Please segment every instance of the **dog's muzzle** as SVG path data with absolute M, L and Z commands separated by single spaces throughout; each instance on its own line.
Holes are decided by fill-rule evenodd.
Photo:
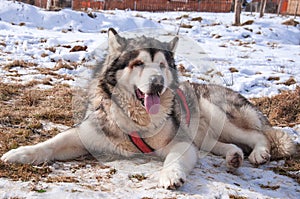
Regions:
M 159 112 L 160 104 L 160 95 L 161 95 L 164 88 L 164 80 L 163 76 L 158 75 L 154 75 L 149 78 L 149 89 L 147 93 L 143 93 L 139 88 L 136 88 L 136 95 L 137 97 L 142 103 L 145 107 L 146 111 L 150 114 L 156 114 Z
M 151 94 L 161 94 L 162 90 L 163 92 L 164 84 L 164 80 L 163 76 L 159 75 L 154 75 L 149 78 L 149 83 L 150 87 L 149 92 Z

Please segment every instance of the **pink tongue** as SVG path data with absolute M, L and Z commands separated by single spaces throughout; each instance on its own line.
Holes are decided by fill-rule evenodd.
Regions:
M 144 101 L 146 109 L 146 111 L 150 114 L 157 114 L 159 112 L 160 104 L 160 99 L 158 95 L 151 95 L 145 94 L 145 98 Z

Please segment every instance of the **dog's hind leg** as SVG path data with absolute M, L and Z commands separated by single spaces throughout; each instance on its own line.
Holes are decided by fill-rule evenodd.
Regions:
M 220 155 L 226 158 L 226 165 L 230 170 L 234 170 L 238 168 L 242 165 L 244 157 L 243 155 L 243 151 L 237 146 L 233 144 L 222 143 L 222 142 L 217 141 L 211 151 L 213 153 L 217 155 Z
M 269 161 L 271 157 L 270 152 L 270 144 L 268 140 L 265 135 L 261 133 L 256 131 L 251 131 L 253 132 L 246 132 L 247 135 L 248 133 L 248 138 L 245 139 L 249 140 L 245 142 L 242 144 L 246 144 L 254 149 L 252 151 L 248 158 L 251 163 L 257 165 L 263 164 Z
M 29 146 L 23 146 L 16 149 L 11 150 L 3 155 L 1 158 L 2 161 L 12 163 L 27 163 L 38 164 L 49 161 L 54 160 L 63 160 L 70 159 L 84 155 L 88 153 L 88 152 L 83 145 L 79 136 L 78 132 L 79 128 L 73 128 L 61 133 L 50 139 L 44 142 L 35 145 Z
M 210 134 L 210 133 L 206 135 L 202 141 L 202 142 L 201 146 L 197 145 L 203 151 L 212 152 L 213 154 L 222 156 L 226 158 L 226 165 L 230 170 L 234 170 L 238 168 L 242 165 L 244 157 L 243 155 L 243 151 L 237 146 L 233 144 L 224 143 L 219 141 L 211 136 L 212 134 Z
M 229 125 L 225 125 L 224 132 L 222 133 L 222 137 L 227 141 L 225 142 L 240 144 L 250 147 L 252 150 L 248 158 L 251 163 L 257 165 L 263 164 L 269 161 L 270 159 L 270 143 L 265 135 L 261 132 L 254 130 L 241 129 L 233 125 L 227 124 Z

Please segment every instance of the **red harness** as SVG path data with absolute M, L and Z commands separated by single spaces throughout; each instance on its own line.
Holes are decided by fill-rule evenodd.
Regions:
M 132 143 L 143 153 L 151 153 L 155 151 L 152 147 L 147 144 L 138 132 L 134 131 L 135 132 L 132 132 L 128 135 Z
M 155 150 L 145 142 L 145 141 L 141 136 L 139 132 L 135 131 L 134 131 L 127 135 L 132 143 L 143 153 L 150 154 L 148 153 L 153 153 Z M 190 110 L 187 103 L 186 98 L 182 90 L 178 88 L 176 91 L 177 94 L 180 100 L 180 102 L 184 109 L 186 114 L 186 123 L 189 127 L 190 123 L 190 119 L 191 115 L 190 114 Z

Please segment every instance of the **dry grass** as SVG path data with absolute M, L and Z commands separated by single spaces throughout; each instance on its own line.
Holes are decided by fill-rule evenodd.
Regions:
M 37 71 L 41 74 L 45 75 L 52 76 L 57 79 L 62 79 L 67 81 L 70 80 L 74 81 L 74 77 L 70 75 L 64 74 L 59 74 L 55 72 L 54 71 L 54 70 L 58 70 L 60 69 L 59 66 L 54 69 L 44 68 L 36 68 Z M 60 67 L 62 68 L 64 68 L 69 67 L 66 69 L 68 69 L 72 68 L 68 65 L 66 64 L 62 66 Z
M 242 24 L 241 26 L 250 25 L 252 25 L 254 22 L 254 20 L 249 20 L 243 23 Z
M 300 167 L 300 160 L 298 159 L 294 159 L 290 160 L 286 160 L 284 165 L 280 167 L 277 167 L 273 168 L 273 171 L 276 173 L 290 177 L 294 179 L 300 184 L 300 173 L 299 175 Z
M 203 18 L 199 16 L 200 17 L 195 17 L 190 20 L 192 21 L 196 21 L 200 22 L 204 19 Z
M 80 182 L 74 177 L 70 176 L 57 176 L 53 177 L 48 177 L 46 181 L 48 183 L 59 182 L 72 183 L 76 183 Z
M 182 15 L 178 17 L 176 17 L 176 20 L 180 20 L 184 18 L 189 18 L 189 15 L 187 14 L 183 14 L 185 15 Z
M 8 71 L 15 67 L 27 68 L 35 66 L 39 65 L 38 64 L 22 60 L 15 60 L 5 65 L 3 69 Z
M 230 67 L 229 70 L 232 74 L 233 73 L 239 72 L 239 70 L 233 67 Z
M 0 155 L 12 149 L 25 145 L 35 144 L 50 138 L 60 132 L 55 128 L 48 130 L 43 129 L 43 123 L 51 122 L 68 126 L 73 126 L 75 118 L 82 118 L 85 107 L 86 95 L 81 91 L 74 92 L 68 85 L 55 85 L 50 89 L 44 90 L 35 88 L 36 84 L 43 83 L 38 81 L 29 83 L 27 85 L 15 84 L 10 84 L 0 83 Z M 282 126 L 292 126 L 296 124 L 300 124 L 300 86 L 294 91 L 286 91 L 279 95 L 269 98 L 258 98 L 250 100 L 255 104 L 266 114 L 273 125 Z M 10 178 L 14 180 L 31 181 L 38 181 L 48 175 L 51 171 L 47 165 L 36 167 L 29 165 L 25 165 L 5 164 L 0 161 L 0 177 Z M 299 160 L 287 160 L 283 167 L 277 167 L 273 169 L 276 172 L 293 178 L 299 182 L 299 175 L 291 173 L 289 171 L 299 170 Z M 74 182 L 77 180 L 72 178 L 61 176 L 61 178 L 48 178 L 49 182 Z M 80 93 L 83 95 L 76 95 L 76 99 L 72 98 L 74 93 Z M 72 108 L 74 104 L 78 107 L 74 112 Z M 142 179 L 141 176 L 132 176 L 132 178 Z
M 66 74 L 59 74 L 58 70 L 62 69 L 62 68 L 70 70 L 74 70 L 81 64 L 75 62 L 58 60 L 58 61 L 52 60 L 57 63 L 54 66 L 54 68 L 50 68 L 42 67 L 38 64 L 33 62 L 31 62 L 24 60 L 15 60 L 3 66 L 3 69 L 9 72 L 9 74 L 5 75 L 13 82 L 20 82 L 19 77 L 21 77 L 25 74 L 20 74 L 15 68 L 15 67 L 19 67 L 25 69 L 30 69 L 30 75 L 41 74 L 46 76 L 47 77 L 42 80 L 33 80 L 28 83 L 26 83 L 28 87 L 29 86 L 34 86 L 30 84 L 33 84 L 38 85 L 36 84 L 52 85 L 52 81 L 58 80 L 73 81 L 74 81 L 74 77 L 70 75 Z M 3 98 L 2 93 L 0 93 L 0 100 Z M 41 55 L 42 56 L 49 56 L 46 53 Z
M 230 194 L 229 197 L 231 199 L 249 199 L 247 197 L 241 196 Z
M 283 22 L 282 24 L 285 25 L 292 26 L 296 26 L 300 23 L 299 22 L 293 19 L 289 19 L 289 20 Z
M 19 146 L 33 144 L 43 141 L 59 133 L 58 129 L 55 128 L 48 130 L 43 129 L 43 121 L 70 126 L 74 124 L 73 120 L 72 105 L 72 92 L 69 86 L 65 85 L 57 85 L 50 89 L 46 90 L 37 89 L 19 84 L 8 84 L 0 83 L 0 155 Z M 50 173 L 50 169 L 46 166 L 39 167 L 35 167 L 28 165 L 11 165 L 0 163 L 0 177 L 7 177 L 16 180 L 26 181 L 31 180 L 36 181 Z
M 193 25 L 183 23 L 179 26 L 182 28 L 186 28 L 189 29 L 193 28 Z
M 288 126 L 292 127 L 300 123 L 300 87 L 298 86 L 295 91 L 285 91 L 280 94 L 270 98 L 265 97 L 263 98 L 256 98 L 251 100 L 269 119 L 272 125 L 281 126 L 283 127 Z M 296 180 L 300 185 L 300 176 L 299 172 L 300 168 L 300 161 L 299 159 L 300 155 L 298 155 L 300 146 L 298 146 L 297 152 L 294 158 L 285 161 L 285 165 L 273 168 L 273 171 L 279 174 L 287 176 L 292 178 Z M 277 188 L 276 186 L 274 187 L 268 187 L 271 188 Z
M 41 178 L 45 177 L 51 172 L 49 168 L 45 166 L 37 167 L 36 167 L 29 165 L 21 165 L 3 164 L 1 161 L 0 164 L 0 177 L 8 177 L 13 180 L 18 181 L 16 180 L 27 181 L 32 181 L 36 182 L 40 180 Z
M 83 46 L 78 45 L 74 46 L 70 51 L 71 52 L 86 51 L 88 47 L 87 46 Z
M 295 91 L 284 91 L 280 94 L 270 98 L 266 97 L 260 98 L 256 98 L 250 100 L 269 118 L 269 120 L 272 125 L 281 126 L 295 126 L 296 124 L 300 124 L 300 87 L 298 86 Z

